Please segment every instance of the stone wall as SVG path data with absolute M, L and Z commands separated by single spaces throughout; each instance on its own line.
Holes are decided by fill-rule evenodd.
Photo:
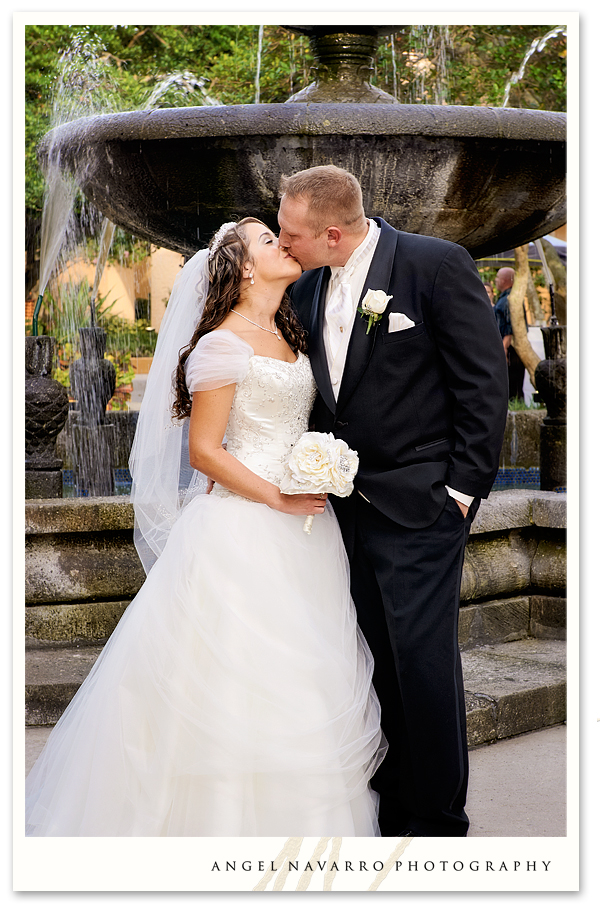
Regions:
M 104 641 L 143 582 L 145 576 L 133 544 L 133 510 L 127 496 L 54 500 L 29 500 L 26 504 L 26 559 L 25 582 L 27 635 L 43 640 L 64 641 L 89 640 Z M 554 638 L 564 637 L 566 577 L 566 494 L 518 490 L 493 493 L 482 503 L 468 541 L 461 590 L 460 640 L 462 650 L 497 639 L 508 641 L 529 635 Z
M 491 641 L 511 641 L 531 635 L 537 638 L 565 638 L 566 620 L 566 494 L 531 490 L 514 490 L 493 493 L 481 505 L 472 527 L 466 550 L 461 589 L 461 607 L 459 638 L 462 650 Z

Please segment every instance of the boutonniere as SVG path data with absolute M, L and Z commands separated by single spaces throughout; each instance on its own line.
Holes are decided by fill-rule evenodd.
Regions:
M 392 299 L 393 295 L 386 295 L 384 291 L 380 290 L 373 291 L 369 288 L 358 308 L 358 312 L 364 317 L 368 317 L 367 335 L 370 332 L 372 325 L 380 320 L 387 307 L 388 303 Z

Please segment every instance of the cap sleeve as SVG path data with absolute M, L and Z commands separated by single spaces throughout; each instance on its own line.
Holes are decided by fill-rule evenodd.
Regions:
M 186 383 L 190 393 L 209 390 L 232 384 L 238 384 L 245 376 L 248 369 L 249 361 L 254 352 L 252 347 L 232 332 L 228 330 L 215 330 L 202 337 L 186 362 Z

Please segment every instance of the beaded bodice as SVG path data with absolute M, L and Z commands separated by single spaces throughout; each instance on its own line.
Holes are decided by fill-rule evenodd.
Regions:
M 307 430 L 309 417 L 316 394 L 316 388 L 308 357 L 300 353 L 296 361 L 289 363 L 272 358 L 255 355 L 250 357 L 247 373 L 237 386 L 226 430 L 227 450 L 254 472 L 263 478 L 277 484 L 281 481 L 291 449 L 302 433 Z M 216 484 L 213 492 L 224 496 L 229 492 Z

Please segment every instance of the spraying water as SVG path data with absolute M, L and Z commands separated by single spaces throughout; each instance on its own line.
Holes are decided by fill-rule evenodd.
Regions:
M 85 29 L 75 35 L 69 47 L 60 57 L 55 91 L 53 96 L 51 126 L 53 128 L 79 118 L 118 110 L 119 93 L 110 68 L 105 59 L 105 48 L 97 37 Z M 62 249 L 69 244 L 74 203 L 78 191 L 73 181 L 64 178 L 59 157 L 50 143 L 45 170 L 46 187 L 42 219 L 40 255 L 40 282 L 32 329 L 34 335 L 38 334 L 38 318 L 43 296 Z M 158 83 L 147 100 L 145 107 L 149 109 L 160 106 L 168 95 L 172 106 L 180 106 L 182 102 L 206 105 L 221 104 L 209 95 L 206 88 L 208 80 L 186 71 L 167 75 Z M 115 229 L 105 218 L 103 222 L 98 263 L 92 295 L 91 323 L 95 324 L 94 304 L 97 298 L 98 288 L 106 262 Z
M 167 74 L 154 88 L 145 105 L 146 110 L 162 106 L 168 93 L 170 93 L 169 106 L 188 106 L 191 102 L 197 106 L 209 105 L 214 106 L 221 106 L 220 102 L 209 95 L 206 87 L 209 81 L 203 77 L 198 77 L 188 71 Z M 178 103 L 172 104 L 171 99 Z
M 523 78 L 527 64 L 535 52 L 541 53 L 550 39 L 557 37 L 561 35 L 566 35 L 567 31 L 565 27 L 558 26 L 546 33 L 543 37 L 534 39 L 530 47 L 525 55 L 518 71 L 512 74 L 505 87 L 504 97 L 502 107 L 507 107 L 512 86 L 516 84 Z
M 60 57 L 56 85 L 52 101 L 51 127 L 55 128 L 69 121 L 108 109 L 106 101 L 114 92 L 107 66 L 101 59 L 103 47 L 96 37 L 83 30 L 74 36 L 70 46 Z M 38 335 L 38 318 L 43 296 L 69 232 L 77 190 L 73 181 L 65 179 L 60 164 L 60 157 L 50 142 L 45 167 L 45 177 L 46 185 L 41 227 L 39 295 L 34 312 L 32 334 Z

